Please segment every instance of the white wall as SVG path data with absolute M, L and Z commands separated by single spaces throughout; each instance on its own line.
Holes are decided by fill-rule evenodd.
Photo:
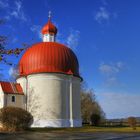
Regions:
M 24 100 L 25 96 L 24 95 L 12 94 L 5 94 L 6 99 L 5 97 L 6 106 L 21 107 L 19 108 L 25 109 L 25 98 Z M 15 96 L 15 102 L 12 102 L 12 96 Z
M 34 74 L 27 76 L 27 80 L 26 80 L 28 88 L 27 93 L 28 93 L 27 100 L 27 109 L 33 116 L 35 121 L 34 122 L 33 127 L 70 127 L 81 126 L 81 121 L 80 94 L 80 78 L 74 77 L 70 75 L 59 74 L 51 73 L 41 73 L 39 74 Z M 25 88 L 23 85 L 24 85 L 25 80 L 21 79 L 17 79 L 17 80 L 21 85 L 21 86 Z M 70 104 L 70 91 L 72 91 L 72 100 L 73 100 Z M 70 124 L 72 121 L 73 125 Z M 72 85 L 72 86 L 69 85 L 73 84 Z
M 0 108 L 4 107 L 4 94 L 0 83 Z
M 24 94 L 26 94 L 26 89 L 27 81 L 26 77 L 21 77 L 16 80 L 18 84 L 19 82 L 23 90 Z
M 27 90 L 27 85 L 28 87 L 27 82 L 28 84 L 27 79 L 26 77 L 20 77 L 15 80 L 17 81 L 15 82 L 20 83 L 21 86 L 24 93 L 24 100 L 23 98 L 24 102 L 24 108 L 26 111 L 27 107 L 27 103 L 26 105 L 27 100 L 26 102 L 27 98 L 26 96 Z
M 72 105 L 73 115 L 73 126 L 77 127 L 82 126 L 81 115 L 81 100 L 80 96 L 81 98 L 80 93 L 80 79 L 75 77 L 73 77 L 72 84 L 72 101 L 73 107 Z

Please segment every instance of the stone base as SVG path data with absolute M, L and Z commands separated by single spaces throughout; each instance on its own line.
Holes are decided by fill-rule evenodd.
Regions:
M 49 120 L 35 120 L 34 118 L 34 121 L 31 127 L 38 127 L 42 128 L 47 127 L 53 127 L 57 128 L 62 127 L 81 127 L 82 125 L 82 121 L 80 120 L 75 120 L 61 119 L 53 120 L 55 119 Z

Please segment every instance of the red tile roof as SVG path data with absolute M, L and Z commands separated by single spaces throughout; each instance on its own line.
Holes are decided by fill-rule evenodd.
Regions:
M 21 86 L 19 83 L 15 83 L 9 82 L 0 81 L 0 84 L 4 93 L 11 94 L 19 94 L 23 95 L 24 94 Z

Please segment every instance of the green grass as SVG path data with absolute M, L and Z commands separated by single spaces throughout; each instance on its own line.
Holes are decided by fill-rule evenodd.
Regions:
M 36 132 L 60 132 L 58 133 L 63 132 L 121 132 L 126 133 L 135 132 L 139 132 L 140 134 L 140 127 L 137 127 L 136 130 L 131 129 L 133 128 L 127 127 L 99 127 L 87 126 L 83 126 L 85 127 L 75 128 L 33 128 L 29 129 L 29 131 Z

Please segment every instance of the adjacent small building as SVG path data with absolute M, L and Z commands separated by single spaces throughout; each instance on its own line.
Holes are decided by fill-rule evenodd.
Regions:
M 25 109 L 25 98 L 22 88 L 19 83 L 15 83 L 7 82 L 0 81 L 0 108 L 10 106 L 19 107 Z

